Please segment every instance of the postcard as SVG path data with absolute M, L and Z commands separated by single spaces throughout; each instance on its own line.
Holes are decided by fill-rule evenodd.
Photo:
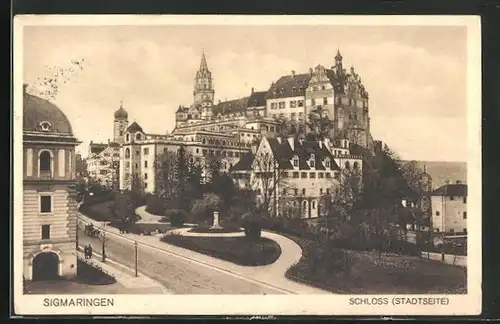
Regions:
M 473 315 L 481 313 L 481 71 L 480 18 L 475 16 L 396 16 L 94 15 L 22 15 L 14 17 L 13 156 L 13 302 L 15 315 L 232 315 L 255 316 L 292 315 Z

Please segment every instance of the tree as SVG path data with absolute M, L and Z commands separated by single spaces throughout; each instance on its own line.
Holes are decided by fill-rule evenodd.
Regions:
M 121 225 L 128 227 L 136 221 L 137 217 L 135 213 L 135 203 L 133 199 L 129 194 L 125 193 L 116 193 L 111 209 L 112 210 L 113 218 Z
M 321 106 L 318 106 L 309 113 L 308 120 L 306 124 L 315 138 L 315 139 L 319 140 L 323 140 L 330 137 L 330 133 L 333 128 L 333 121 L 329 119 L 326 109 L 325 111 Z
M 177 152 L 175 167 L 175 175 L 177 182 L 177 186 L 178 194 L 181 195 L 185 194 L 186 188 L 187 179 L 189 172 L 188 164 L 189 162 L 188 157 L 186 153 L 185 145 L 180 145 L 180 146 Z
M 260 153 L 255 156 L 252 166 L 253 168 L 252 183 L 252 187 L 258 190 L 260 198 L 259 200 L 262 205 L 263 210 L 264 210 L 277 217 L 278 209 L 278 189 L 286 187 L 286 181 L 284 180 L 283 173 L 284 172 L 281 168 L 279 163 L 272 153 Z
M 212 219 L 213 212 L 219 209 L 219 206 L 221 201 L 219 196 L 213 193 L 206 193 L 200 198 L 195 201 L 192 207 L 192 213 L 199 216 L 200 220 L 206 221 Z
M 84 58 L 72 60 L 67 66 L 57 66 L 47 67 L 49 76 L 38 77 L 35 83 L 28 86 L 27 91 L 28 92 L 50 101 L 55 100 L 62 86 L 70 81 L 76 75 L 83 70 L 85 65 Z
M 177 185 L 176 168 L 177 154 L 171 151 L 167 151 L 160 155 L 159 155 L 155 162 L 155 167 L 156 171 L 155 175 L 156 189 L 156 194 L 161 198 L 168 200 L 172 199 L 174 195 Z
M 353 169 L 345 168 L 342 169 L 338 178 L 333 180 L 334 181 L 333 186 L 335 189 L 335 193 L 331 199 L 331 204 L 334 211 L 345 221 L 349 220 L 353 212 L 356 208 L 360 208 L 360 204 L 362 197 L 363 184 L 362 182 L 363 178 L 360 169 L 355 168 Z

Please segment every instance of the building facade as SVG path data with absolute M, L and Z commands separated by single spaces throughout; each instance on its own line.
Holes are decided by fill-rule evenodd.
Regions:
M 269 209 L 271 215 L 288 217 L 315 218 L 322 216 L 322 210 L 327 199 L 338 193 L 341 177 L 345 175 L 344 169 L 357 170 L 361 176 L 362 168 L 362 157 L 350 154 L 348 139 L 331 142 L 327 139 L 319 141 L 307 141 L 295 136 L 283 137 L 264 137 L 254 149 L 241 158 L 239 162 L 231 169 L 231 175 L 237 185 L 241 188 L 255 190 L 259 203 Z
M 23 274 L 25 279 L 30 280 L 54 279 L 58 277 L 70 278 L 76 276 L 77 267 L 76 240 L 77 219 L 76 192 L 72 187 L 75 183 L 75 148 L 79 143 L 73 134 L 70 122 L 61 110 L 50 102 L 28 93 L 25 85 L 24 89 L 23 114 L 23 148 L 24 154 L 23 165 Z
M 95 181 L 106 187 L 118 189 L 119 187 L 120 147 L 125 142 L 125 135 L 128 125 L 128 115 L 121 102 L 118 110 L 114 112 L 113 131 L 113 140 L 110 140 L 106 143 L 98 143 L 90 142 L 88 150 L 88 156 L 86 159 L 88 177 L 93 181 Z
M 452 184 L 446 184 L 433 191 L 431 195 L 432 225 L 432 230 L 435 232 L 452 233 L 467 233 L 467 185 L 460 182 Z

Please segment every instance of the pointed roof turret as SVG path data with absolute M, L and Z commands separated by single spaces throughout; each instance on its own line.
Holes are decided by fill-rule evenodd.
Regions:
M 208 68 L 205 55 L 203 50 L 202 54 L 202 58 L 201 59 L 199 71 L 208 71 Z
M 337 49 L 337 53 L 335 57 L 336 60 L 338 61 L 342 60 L 342 56 L 339 50 L 340 49 Z

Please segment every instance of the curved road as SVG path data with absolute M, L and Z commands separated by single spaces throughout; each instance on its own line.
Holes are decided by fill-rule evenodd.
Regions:
M 163 284 L 168 290 L 178 294 L 281 294 L 283 293 L 270 287 L 262 285 L 206 267 L 202 266 L 150 248 L 139 245 L 138 250 L 138 266 L 139 272 Z M 132 243 L 113 235 L 107 235 L 106 240 L 106 255 L 113 260 L 133 269 L 135 265 L 134 247 Z M 100 238 L 91 238 L 86 235 L 79 229 L 78 238 L 79 245 L 91 244 L 95 252 L 101 253 L 102 245 Z

